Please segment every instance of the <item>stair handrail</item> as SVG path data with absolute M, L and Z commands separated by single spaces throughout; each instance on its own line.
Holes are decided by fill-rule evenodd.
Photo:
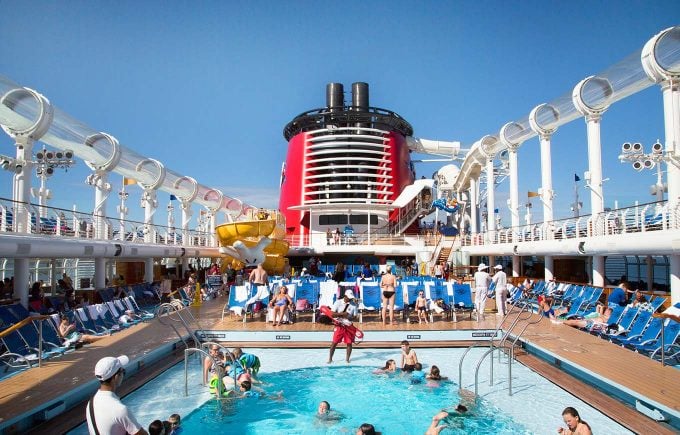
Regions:
M 182 323 L 184 327 L 194 341 L 194 343 L 200 343 L 201 341 L 196 334 L 196 330 L 193 330 L 181 314 L 184 313 L 189 313 L 189 315 L 195 322 L 195 319 L 188 309 L 180 303 L 179 304 L 171 302 L 162 304 L 157 308 L 157 317 L 160 323 L 167 325 L 167 324 L 163 322 L 161 314 L 166 314 L 166 318 L 174 322 L 178 322 Z M 182 337 L 174 326 L 175 325 L 170 324 L 179 336 Z M 185 344 L 186 347 L 189 347 L 185 340 L 182 338 L 182 340 Z M 177 319 L 173 318 L 173 314 L 177 314 Z
M 482 344 L 489 344 L 489 351 L 485 352 L 480 361 L 484 359 L 489 352 L 498 347 L 494 345 L 494 339 L 498 334 L 506 320 L 507 320 L 514 311 L 515 305 L 512 305 L 511 309 L 497 326 L 490 340 L 478 341 L 469 346 L 463 354 L 459 362 L 459 375 L 458 379 L 459 383 L 459 388 L 462 389 L 462 368 L 464 360 L 466 356 L 473 347 L 481 347 Z M 528 304 L 527 302 L 523 302 L 515 319 L 511 324 L 509 330 L 512 330 L 518 319 L 521 316 Z M 507 332 L 502 335 L 499 345 L 503 340 L 504 336 L 507 335 Z M 493 362 L 492 360 L 491 375 L 491 380 L 493 375 Z
M 543 316 L 543 310 L 539 311 L 538 319 L 534 321 L 529 321 L 529 318 L 522 329 L 512 342 L 510 347 L 508 365 L 508 375 L 509 395 L 512 396 L 512 366 L 515 356 L 514 352 L 516 344 L 520 337 L 525 332 L 529 325 L 536 324 L 540 322 Z

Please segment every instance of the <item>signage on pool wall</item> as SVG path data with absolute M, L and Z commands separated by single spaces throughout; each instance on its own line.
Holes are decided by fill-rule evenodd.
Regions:
M 497 333 L 493 332 L 472 332 L 472 336 L 473 338 L 484 337 L 495 337 Z
M 277 340 L 290 340 L 291 338 L 291 336 L 289 335 L 276 335 L 275 338 Z
M 407 335 L 407 340 L 419 340 L 421 339 L 421 335 L 417 334 L 419 335 Z

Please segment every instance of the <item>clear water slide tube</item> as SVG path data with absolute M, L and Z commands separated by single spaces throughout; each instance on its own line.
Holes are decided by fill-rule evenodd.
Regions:
M 541 105 L 542 109 L 535 111 L 534 120 L 538 126 L 547 129 L 554 129 L 583 116 L 573 104 L 574 92 L 578 92 L 583 104 L 592 111 L 603 111 L 612 104 L 655 84 L 646 73 L 641 60 L 642 48 L 609 68 L 587 79 L 583 84 L 546 104 Z M 520 144 L 536 135 L 530 124 L 531 113 L 519 120 L 508 123 L 509 128 L 503 129 L 503 140 L 498 140 L 494 143 L 486 143 L 484 147 L 473 145 L 464 160 L 458 177 L 453 187 L 457 191 L 469 190 L 471 176 L 478 174 L 488 158 L 507 148 L 506 142 Z M 665 30 L 651 39 L 657 39 L 653 51 L 654 58 L 665 70 L 680 73 L 680 25 Z
M 84 160 L 93 170 L 110 171 L 135 180 L 145 189 L 158 189 L 174 195 L 180 200 L 197 203 L 216 213 L 220 211 L 235 219 L 254 207 L 243 203 L 238 199 L 228 197 L 218 190 L 200 184 L 191 177 L 181 175 L 165 167 L 161 162 L 141 155 L 122 145 L 111 135 L 99 132 L 77 120 L 57 108 L 52 108 L 52 120 L 44 134 L 37 139 L 57 149 L 72 150 L 75 156 Z M 33 90 L 22 87 L 7 78 L 0 76 L 0 124 L 10 134 L 29 131 L 44 118 L 45 106 L 49 105 L 49 101 Z

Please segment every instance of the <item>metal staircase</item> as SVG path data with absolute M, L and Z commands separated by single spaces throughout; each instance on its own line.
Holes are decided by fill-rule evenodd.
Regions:
M 493 385 L 494 359 L 493 352 L 498 350 L 498 355 L 499 363 L 503 350 L 508 356 L 508 375 L 509 395 L 512 395 L 512 364 L 514 360 L 514 350 L 518 343 L 521 336 L 526 330 L 530 324 L 534 324 L 540 322 L 541 316 L 533 311 L 533 307 L 529 301 L 518 301 L 516 305 L 512 305 L 509 311 L 503 318 L 488 341 L 478 341 L 470 345 L 462 355 L 459 364 L 459 378 L 458 376 L 459 389 L 463 390 L 462 377 L 462 371 L 464 359 L 471 350 L 476 347 L 489 347 L 479 359 L 475 367 L 475 386 L 474 395 L 478 396 L 478 381 L 479 370 L 483 361 L 490 355 L 490 385 Z M 520 320 L 524 321 L 523 326 L 515 336 L 509 341 L 514 329 L 519 324 Z M 495 339 L 498 335 L 500 331 L 502 333 L 501 337 L 496 343 Z M 503 331 L 503 324 L 508 324 L 507 329 Z

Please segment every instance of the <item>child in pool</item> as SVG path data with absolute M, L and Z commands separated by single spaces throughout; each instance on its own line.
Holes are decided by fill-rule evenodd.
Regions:
M 418 362 L 415 365 L 414 371 L 411 374 L 411 383 L 414 384 L 419 384 L 424 382 L 425 378 L 425 374 L 422 370 L 422 364 Z
M 415 366 L 418 362 L 417 356 L 415 351 L 410 348 L 410 343 L 406 340 L 401 341 L 401 350 L 402 348 L 401 357 L 401 367 L 404 372 L 412 372 L 415 368 Z
M 428 381 L 427 385 L 436 387 L 439 386 L 441 381 L 448 380 L 448 378 L 441 376 L 440 369 L 435 365 L 433 365 L 430 370 L 430 371 L 426 376 L 426 380 Z
M 388 360 L 387 360 L 384 367 L 377 369 L 372 373 L 376 374 L 385 374 L 392 373 L 396 372 L 396 361 L 392 359 Z

